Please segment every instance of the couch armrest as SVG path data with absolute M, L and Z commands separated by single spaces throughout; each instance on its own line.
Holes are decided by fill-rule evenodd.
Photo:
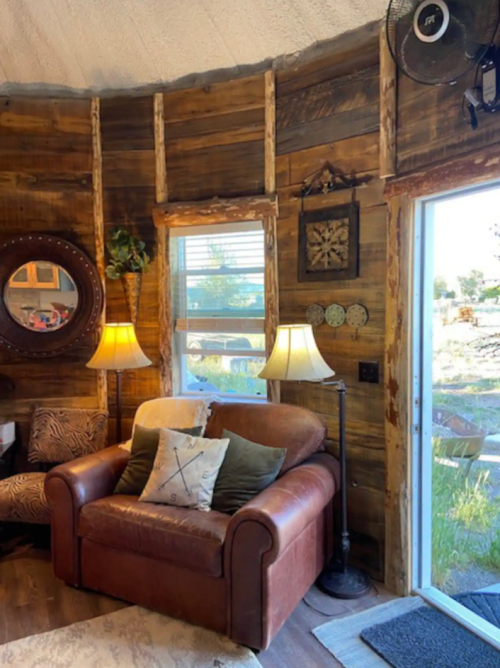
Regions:
M 339 463 L 329 454 L 323 453 L 314 455 L 304 463 L 290 470 L 236 513 L 229 524 L 225 547 L 225 562 L 228 568 L 230 596 L 229 606 L 230 614 L 229 627 L 232 640 L 257 648 L 266 648 L 286 617 L 283 610 L 275 607 L 270 599 L 270 583 L 282 557 L 292 560 L 291 566 L 295 573 L 289 573 L 287 598 L 294 607 L 312 583 L 327 557 L 329 543 L 333 529 L 324 518 L 331 518 L 331 502 L 339 486 Z M 300 570 L 304 577 L 297 577 Z M 303 539 L 304 545 L 297 545 Z M 311 541 L 318 543 L 311 547 Z
M 80 581 L 79 542 L 77 534 L 79 512 L 84 505 L 92 501 L 112 494 L 115 486 L 129 459 L 130 453 L 116 446 L 114 446 L 53 468 L 46 476 L 45 491 L 51 511 L 51 528 L 52 558 L 55 574 L 69 584 L 78 586 Z

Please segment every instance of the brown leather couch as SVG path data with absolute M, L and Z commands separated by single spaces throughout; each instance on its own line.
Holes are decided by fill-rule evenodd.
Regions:
M 206 437 L 218 438 L 226 428 L 255 442 L 288 449 L 281 473 L 276 482 L 233 515 L 138 502 L 138 497 L 113 495 L 114 487 L 128 461 L 129 453 L 117 446 L 57 467 L 48 474 L 45 488 L 52 514 L 52 557 L 56 575 L 70 585 L 93 589 L 223 633 L 236 642 L 258 649 L 265 649 L 316 578 L 331 555 L 333 544 L 332 498 L 338 487 L 338 467 L 335 459 L 324 451 L 325 428 L 319 417 L 307 410 L 287 405 L 227 404 L 215 403 L 206 431 Z

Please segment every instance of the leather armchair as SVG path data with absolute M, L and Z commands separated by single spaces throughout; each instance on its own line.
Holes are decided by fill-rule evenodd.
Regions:
M 322 452 L 325 434 L 324 425 L 316 415 L 300 408 L 276 405 L 214 404 L 205 435 L 216 438 L 225 427 L 257 442 L 278 447 L 289 445 L 281 476 L 269 487 L 232 516 L 137 502 L 137 497 L 112 495 L 115 485 L 126 465 L 129 454 L 117 446 L 53 469 L 46 480 L 46 492 L 52 511 L 52 549 L 55 574 L 69 584 L 98 590 L 226 634 L 236 642 L 258 649 L 265 649 L 323 568 L 333 551 L 333 523 L 332 500 L 338 487 L 338 464 L 332 456 Z

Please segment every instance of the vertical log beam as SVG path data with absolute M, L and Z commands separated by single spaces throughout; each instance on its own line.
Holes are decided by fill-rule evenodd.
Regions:
M 264 218 L 265 246 L 265 307 L 266 311 L 265 328 L 266 350 L 268 358 L 273 348 L 279 321 L 279 289 L 278 274 L 277 221 L 276 216 Z M 273 70 L 265 72 L 265 188 L 266 194 L 274 194 L 276 189 L 276 107 L 275 76 Z M 267 393 L 268 401 L 280 403 L 280 385 L 278 381 L 267 381 Z
M 387 40 L 385 23 L 381 26 L 380 37 L 380 178 L 386 178 L 396 175 L 397 171 L 397 68 L 390 52 Z
M 160 366 L 160 397 L 172 396 L 173 392 L 172 364 L 173 352 L 173 329 L 171 296 L 169 287 L 170 283 L 169 242 L 169 229 L 164 226 L 156 229 L 157 243 L 158 285 L 159 350 Z M 156 203 L 166 202 L 168 197 L 165 140 L 164 97 L 162 93 L 156 93 L 154 97 L 154 120 L 155 142 L 156 172 Z
M 385 521 L 386 561 L 385 570 L 385 583 L 390 591 L 403 596 L 411 592 L 411 508 L 410 503 L 411 457 L 412 375 L 412 350 L 411 346 L 413 287 L 413 201 L 404 193 L 389 200 L 387 279 L 386 291 L 385 386 L 386 486 Z
M 102 181 L 102 152 L 100 110 L 100 98 L 92 98 L 91 103 L 92 145 L 93 150 L 92 171 L 93 208 L 95 250 L 95 258 L 104 293 L 104 305 L 99 324 L 96 330 L 96 343 L 100 340 L 106 320 L 105 246 Z M 107 376 L 105 370 L 97 370 L 97 392 L 99 409 L 108 410 L 108 399 Z

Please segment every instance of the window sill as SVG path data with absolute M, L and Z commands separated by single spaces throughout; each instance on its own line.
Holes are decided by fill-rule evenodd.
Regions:
M 216 398 L 218 402 L 225 403 L 248 403 L 263 404 L 267 403 L 267 397 L 247 397 L 235 396 L 233 397 L 225 395 L 221 396 L 214 392 L 212 393 L 198 393 L 182 392 L 175 396 L 179 398 L 202 398 L 208 396 L 212 396 Z

